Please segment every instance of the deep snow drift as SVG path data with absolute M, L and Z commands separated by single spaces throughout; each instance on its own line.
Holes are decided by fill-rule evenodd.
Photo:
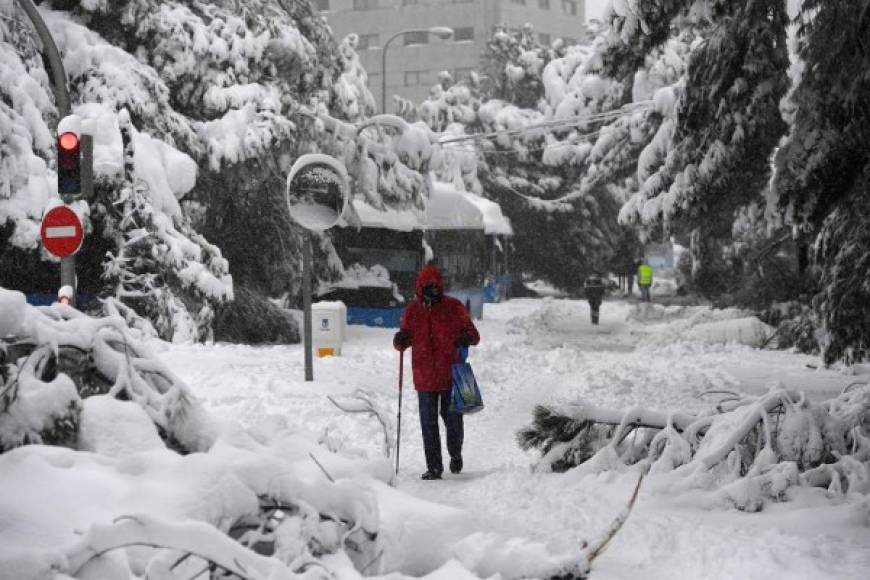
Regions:
M 406 552 L 396 563 L 404 572 L 422 575 L 453 556 L 482 578 L 500 572 L 505 579 L 533 575 L 543 559 L 578 553 L 581 541 L 596 538 L 624 506 L 636 481 L 636 472 L 604 473 L 579 479 L 572 474 L 539 474 L 530 472 L 537 455 L 522 451 L 515 443 L 514 432 L 529 423 L 534 404 L 569 400 L 580 396 L 599 405 L 620 408 L 636 404 L 655 409 L 699 410 L 709 403 L 695 397 L 708 389 L 725 388 L 759 395 L 774 384 L 808 392 L 813 399 L 831 398 L 856 377 L 833 371 L 811 369 L 819 363 L 814 357 L 719 343 L 705 325 L 720 323 L 733 329 L 733 340 L 757 325 L 735 311 L 604 302 L 601 327 L 591 327 L 586 302 L 547 299 L 487 305 L 484 320 L 479 322 L 483 342 L 469 355 L 488 405 L 484 412 L 466 419 L 465 473 L 437 482 L 421 482 L 417 476 L 425 470 L 416 407 L 407 361 L 399 490 L 451 508 L 433 506 L 427 517 L 439 516 L 437 525 L 423 514 L 404 520 L 400 534 Z M 696 506 L 690 499 L 651 492 L 655 477 L 645 483 L 632 516 L 593 569 L 592 578 L 863 578 L 870 560 L 870 501 L 861 495 L 831 500 L 817 490 L 799 490 L 791 502 L 774 505 L 757 514 Z M 335 449 L 377 457 L 383 437 L 377 421 L 363 415 L 341 415 L 325 397 L 363 389 L 394 413 L 397 396 L 398 354 L 390 348 L 390 331 L 351 326 L 343 357 L 315 360 L 315 383 L 303 383 L 300 347 L 257 349 L 219 345 L 215 347 L 174 347 L 163 354 L 165 361 L 191 383 L 213 413 L 254 426 L 268 416 L 317 433 Z M 512 551 L 512 542 L 526 547 Z
M 352 566 L 395 579 L 408 575 L 442 579 L 539 577 L 579 558 L 582 541 L 598 538 L 625 505 L 638 478 L 634 468 L 588 474 L 576 469 L 562 474 L 533 472 L 538 456 L 517 447 L 514 432 L 530 422 L 533 405 L 584 399 L 601 406 L 696 411 L 707 404 L 696 396 L 714 387 L 759 394 L 775 383 L 819 399 L 835 396 L 844 386 L 861 378 L 836 371 L 812 369 L 816 358 L 719 342 L 703 325 L 728 326 L 739 339 L 754 325 L 742 313 L 604 302 L 601 327 L 591 327 L 585 302 L 545 299 L 487 305 L 480 327 L 483 340 L 469 357 L 483 389 L 486 411 L 466 419 L 465 472 L 432 483 L 418 480 L 424 464 L 409 366 L 403 405 L 401 473 L 395 480 L 383 455 L 384 431 L 381 422 L 396 417 L 398 354 L 390 348 L 391 331 L 351 326 L 341 357 L 316 359 L 314 383 L 303 382 L 302 348 L 149 344 L 208 410 L 221 436 L 209 452 L 180 456 L 163 448 L 146 416 L 130 403 L 97 397 L 84 400 L 80 444 L 89 453 L 35 446 L 21 448 L 0 456 L 0 560 L 1 578 L 22 578 L 38 559 L 61 558 L 94 522 L 104 526 L 87 532 L 93 546 L 108 542 L 112 531 L 133 536 L 146 528 L 158 537 L 191 538 L 192 548 L 232 551 L 195 524 L 203 521 L 226 530 L 233 516 L 250 510 L 260 494 L 280 495 L 337 516 L 333 522 L 298 519 L 297 538 L 317 537 L 326 544 L 350 538 L 359 551 L 337 550 L 320 558 L 320 563 L 343 579 L 358 577 Z M 787 502 L 768 504 L 761 513 L 748 514 L 661 489 L 661 480 L 651 474 L 644 483 L 631 517 L 593 568 L 590 578 L 864 578 L 870 562 L 870 501 L 862 492 L 833 497 L 823 490 L 794 488 Z M 120 550 L 89 577 L 109 578 L 112 565 L 143 571 L 150 550 Z M 360 407 L 359 388 L 376 414 L 343 414 L 326 396 L 347 407 Z M 147 564 L 154 576 L 172 564 L 180 553 L 171 551 L 161 561 Z M 241 563 L 265 575 L 279 570 L 250 557 Z M 355 530 L 341 530 L 341 520 L 356 522 Z M 112 519 L 138 513 L 140 522 Z M 365 530 L 380 531 L 372 542 Z

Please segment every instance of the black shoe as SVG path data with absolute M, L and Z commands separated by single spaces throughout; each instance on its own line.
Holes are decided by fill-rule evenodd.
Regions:
M 434 471 L 428 470 L 420 476 L 422 480 L 438 480 L 442 479 L 440 471 Z
M 449 466 L 451 473 L 457 474 L 461 472 L 463 467 L 463 461 L 461 457 L 462 456 L 459 456 L 451 458 Z

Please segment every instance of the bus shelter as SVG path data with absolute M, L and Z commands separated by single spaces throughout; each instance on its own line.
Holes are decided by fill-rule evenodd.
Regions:
M 318 293 L 321 300 L 342 300 L 348 307 L 348 323 L 397 328 L 404 306 L 414 298 L 416 276 L 424 263 L 435 263 L 444 274 L 447 293 L 463 302 L 474 318 L 482 318 L 484 303 L 505 299 L 510 284 L 507 240 L 513 233 L 510 223 L 496 203 L 475 194 L 459 190 L 446 183 L 434 182 L 425 209 L 379 210 L 358 197 L 351 201 L 352 210 L 334 234 L 334 245 L 345 268 L 345 278 L 322 288 Z

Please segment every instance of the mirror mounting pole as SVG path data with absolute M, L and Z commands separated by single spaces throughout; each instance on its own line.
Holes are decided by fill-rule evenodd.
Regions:
M 304 350 L 305 381 L 313 381 L 313 357 L 312 334 L 312 273 L 311 273 L 313 258 L 312 257 L 312 238 L 313 234 L 308 230 L 303 233 L 304 240 L 303 247 L 303 304 L 304 314 L 303 318 Z
M 350 199 L 350 189 L 348 176 L 344 164 L 333 157 L 322 154 L 306 154 L 298 158 L 291 168 L 287 178 L 286 193 L 288 211 L 291 219 L 304 229 L 302 237 L 303 247 L 302 275 L 303 323 L 303 340 L 305 381 L 313 381 L 312 279 L 313 255 L 312 245 L 314 232 L 323 232 L 339 223 Z M 331 173 L 331 177 L 324 182 L 324 171 Z M 306 177 L 305 170 L 315 174 Z M 298 176 L 299 182 L 294 182 Z

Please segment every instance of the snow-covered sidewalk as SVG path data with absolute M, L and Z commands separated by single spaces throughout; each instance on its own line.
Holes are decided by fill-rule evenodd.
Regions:
M 626 302 L 605 302 L 600 327 L 590 326 L 586 302 L 548 299 L 518 300 L 486 307 L 485 318 L 479 324 L 483 340 L 470 357 L 488 405 L 483 413 L 466 418 L 465 472 L 432 483 L 417 479 L 424 467 L 416 403 L 407 363 L 399 490 L 435 503 L 397 506 L 397 495 L 385 492 L 380 502 L 382 526 L 391 528 L 401 549 L 392 549 L 388 568 L 419 576 L 431 572 L 453 556 L 483 578 L 498 572 L 510 579 L 533 571 L 540 560 L 578 553 L 582 541 L 599 536 L 626 502 L 638 477 L 635 469 L 592 475 L 533 473 L 530 467 L 538 457 L 515 444 L 515 431 L 530 422 L 534 405 L 582 398 L 599 405 L 618 409 L 636 405 L 651 409 L 693 411 L 705 406 L 697 395 L 712 388 L 758 393 L 777 383 L 821 398 L 837 394 L 849 380 L 838 372 L 810 369 L 817 359 L 795 354 L 757 350 L 744 345 L 687 343 L 689 310 L 664 312 L 661 320 L 638 319 L 636 307 Z M 800 490 L 792 502 L 773 505 L 754 515 L 723 508 L 711 511 L 683 498 L 644 489 L 628 522 L 596 564 L 591 578 L 865 578 L 870 567 L 870 502 L 856 498 L 829 500 L 820 490 Z M 284 423 L 315 435 L 333 450 L 372 457 L 379 455 L 383 439 L 380 426 L 371 416 L 342 414 L 325 396 L 341 397 L 363 388 L 380 407 L 396 413 L 398 356 L 391 346 L 391 331 L 351 326 L 342 357 L 315 360 L 315 382 L 303 382 L 301 347 L 165 346 L 160 355 L 216 415 L 255 428 Z

